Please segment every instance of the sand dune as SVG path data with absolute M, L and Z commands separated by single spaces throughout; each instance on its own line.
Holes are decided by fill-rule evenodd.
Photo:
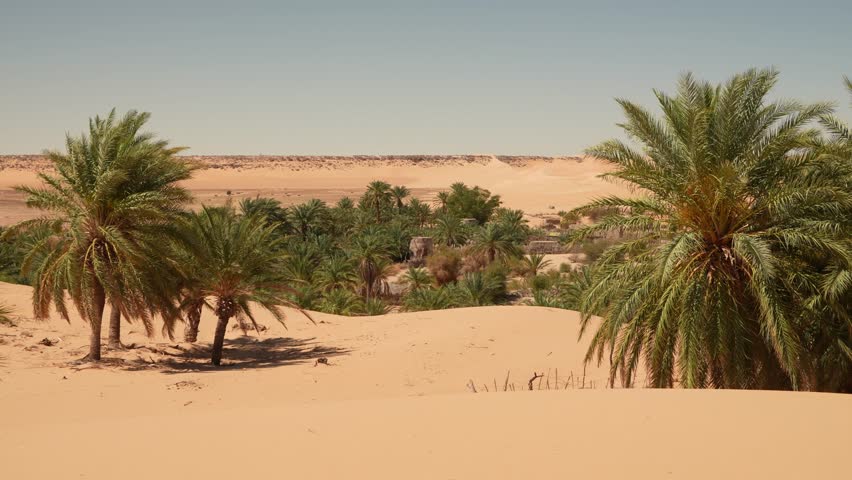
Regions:
M 0 299 L 12 305 L 20 317 L 17 328 L 0 326 L 0 464 L 8 478 L 202 478 L 292 476 L 300 478 L 774 478 L 840 478 L 852 423 L 852 396 L 771 392 L 606 390 L 607 365 L 582 367 L 588 339 L 578 341 L 579 319 L 577 312 L 533 307 L 488 307 L 350 318 L 315 313 L 316 326 L 292 311 L 286 329 L 261 313 L 261 334 L 230 330 L 221 370 L 206 365 L 214 318 L 206 312 L 197 345 L 182 344 L 159 335 L 149 340 L 138 325 L 124 325 L 127 350 L 105 352 L 100 366 L 75 363 L 87 350 L 87 328 L 79 319 L 31 321 L 30 288 L 0 283 Z M 200 202 L 217 204 L 229 197 L 267 195 L 291 205 L 314 197 L 329 201 L 360 194 L 366 182 L 378 179 L 409 186 L 417 197 L 427 199 L 456 180 L 483 186 L 502 196 L 507 206 L 541 215 L 576 206 L 595 196 L 624 191 L 597 178 L 605 167 L 589 159 L 527 159 L 521 162 L 485 156 L 444 162 L 375 160 L 334 165 L 277 162 L 247 165 L 242 161 L 200 171 L 188 185 Z M 0 169 L 0 225 L 33 216 L 10 185 L 35 183 L 35 172 L 25 167 Z M 534 372 L 545 373 L 542 392 L 522 390 Z M 516 391 L 493 393 L 502 389 L 507 376 Z
M 314 198 L 334 202 L 345 196 L 358 197 L 370 181 L 381 180 L 408 186 L 415 197 L 430 201 L 437 192 L 459 181 L 489 189 L 503 198 L 505 206 L 523 210 L 529 215 L 551 214 L 578 206 L 597 196 L 624 192 L 626 187 L 601 180 L 598 176 L 607 168 L 596 160 L 577 157 L 502 157 L 486 156 L 446 157 L 417 162 L 403 159 L 363 159 L 359 162 L 348 160 L 335 162 L 328 160 L 294 161 L 277 161 L 264 157 L 248 160 L 242 157 L 203 157 L 209 168 L 199 171 L 187 184 L 199 203 L 222 204 L 228 197 L 227 192 L 237 199 L 260 195 L 276 198 L 287 206 Z M 23 196 L 10 189 L 18 184 L 37 185 L 36 169 L 46 169 L 48 165 L 25 159 L 13 162 L 7 158 L 0 161 L 6 163 L 6 168 L 0 168 L 0 226 L 33 217 L 37 212 L 25 208 Z
M 578 385 L 585 345 L 577 342 L 578 318 L 576 312 L 532 307 L 489 307 L 353 318 L 316 314 L 317 326 L 292 313 L 286 330 L 267 316 L 260 316 L 266 332 L 244 336 L 238 329 L 229 332 L 224 368 L 215 370 L 205 364 L 214 319 L 204 316 L 199 345 L 195 348 L 159 337 L 149 342 L 136 327 L 126 327 L 125 341 L 140 344 L 124 351 L 107 351 L 102 366 L 73 363 L 86 351 L 86 327 L 78 320 L 28 321 L 29 287 L 0 284 L 0 298 L 11 303 L 22 317 L 15 328 L 1 327 L 0 406 L 7 414 L 0 418 L 0 455 L 5 472 L 13 478 L 151 478 L 222 478 L 235 475 L 294 476 L 301 478 L 679 478 L 836 478 L 852 424 L 852 400 L 849 396 L 771 392 L 604 390 L 606 368 L 588 367 L 583 390 Z M 533 372 L 549 371 L 548 382 L 554 383 L 557 367 L 563 390 L 530 392 L 521 389 Z M 493 393 L 494 383 L 501 389 L 506 373 L 518 391 Z M 574 387 L 563 388 L 568 374 L 574 374 Z M 466 384 L 473 379 L 480 393 L 471 393 Z M 315 365 L 318 357 L 326 357 L 331 365 Z M 43 338 L 58 342 L 51 347 L 39 343 Z

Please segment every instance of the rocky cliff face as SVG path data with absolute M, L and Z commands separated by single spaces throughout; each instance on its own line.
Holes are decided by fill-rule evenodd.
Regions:
M 293 170 L 332 169 L 343 169 L 356 166 L 422 166 L 420 167 L 455 165 L 486 164 L 495 160 L 514 166 L 524 166 L 532 163 L 560 161 L 582 161 L 582 157 L 514 156 L 470 155 L 380 155 L 324 156 L 271 156 L 219 155 L 207 156 L 187 155 L 187 159 L 198 162 L 207 168 L 224 169 L 278 168 Z M 50 168 L 50 162 L 42 155 L 0 155 L 0 170 L 44 170 Z

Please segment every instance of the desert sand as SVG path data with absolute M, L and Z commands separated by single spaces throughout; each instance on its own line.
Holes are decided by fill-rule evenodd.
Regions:
M 269 478 L 617 478 L 840 478 L 852 428 L 852 397 L 814 393 L 606 389 L 607 365 L 582 366 L 588 338 L 578 341 L 579 315 L 572 311 L 522 306 L 485 307 L 367 317 L 341 317 L 313 312 L 314 324 L 295 311 L 289 313 L 286 328 L 260 312 L 261 332 L 229 331 L 222 369 L 207 365 L 214 321 L 209 311 L 203 316 L 198 345 L 184 344 L 159 334 L 149 340 L 140 326 L 124 323 L 125 350 L 106 350 L 100 366 L 75 362 L 87 352 L 87 326 L 78 318 L 40 322 L 31 319 L 30 287 L 0 284 L 0 299 L 15 308 L 17 327 L 0 326 L 0 465 L 7 478 Z M 458 180 L 482 186 L 502 195 L 506 205 L 539 215 L 573 207 L 595 196 L 622 190 L 597 178 L 603 167 L 591 160 L 535 160 L 514 164 L 491 156 L 481 161 L 423 165 L 399 164 L 305 167 L 236 164 L 203 170 L 188 185 L 202 202 L 222 202 L 230 189 L 235 197 L 270 195 L 292 204 L 315 196 L 331 202 L 345 195 L 357 195 L 368 181 L 379 179 L 409 186 L 422 199 Z M 8 187 L 36 180 L 29 168 L 0 169 L 0 223 L 10 223 L 32 215 Z M 545 373 L 532 392 L 525 389 L 533 373 Z
M 607 169 L 595 159 L 579 157 L 499 157 L 491 155 L 458 157 L 428 157 L 421 162 L 405 157 L 367 157 L 357 162 L 351 157 L 198 157 L 198 161 L 207 167 L 197 172 L 187 185 L 199 203 L 218 205 L 225 202 L 229 195 L 235 199 L 259 196 L 273 197 L 288 206 L 315 198 L 334 203 L 346 195 L 356 200 L 370 181 L 379 180 L 409 187 L 414 197 L 431 202 L 436 193 L 459 181 L 485 188 L 502 197 L 505 206 L 522 210 L 532 216 L 551 214 L 576 207 L 597 196 L 626 192 L 625 187 L 601 180 L 598 176 Z M 0 225 L 7 225 L 33 216 L 35 212 L 25 208 L 23 195 L 11 190 L 15 185 L 38 185 L 37 170 L 46 169 L 47 164 L 39 158 L 20 157 L 0 157 Z

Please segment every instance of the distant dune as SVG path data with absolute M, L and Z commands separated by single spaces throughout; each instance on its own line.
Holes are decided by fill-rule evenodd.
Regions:
M 486 164 L 494 159 L 513 166 L 523 166 L 539 162 L 549 162 L 569 160 L 582 161 L 582 156 L 522 156 L 488 155 L 361 155 L 339 156 L 257 155 L 187 155 L 183 157 L 198 162 L 208 168 L 223 169 L 281 168 L 294 170 L 315 169 L 332 169 L 371 166 L 375 167 L 388 165 L 401 166 L 436 166 Z M 0 170 L 44 170 L 50 168 L 50 163 L 43 155 L 0 155 Z
M 371 180 L 384 180 L 396 185 L 408 186 L 415 197 L 431 202 L 437 192 L 456 182 L 478 185 L 500 195 L 507 207 L 522 209 L 530 215 L 554 214 L 559 210 L 573 208 L 597 196 L 625 192 L 624 187 L 604 181 L 598 176 L 608 168 L 594 159 L 575 156 L 556 157 L 475 155 L 396 155 L 392 156 L 197 156 L 187 157 L 204 165 L 187 184 L 199 203 L 221 205 L 228 198 L 238 199 L 261 195 L 275 198 L 285 205 L 300 203 L 313 198 L 334 202 L 345 196 L 358 197 Z M 36 172 L 49 169 L 49 164 L 42 156 L 0 156 L 0 226 L 33 217 L 37 212 L 26 209 L 23 196 L 10 189 L 20 184 L 38 185 Z

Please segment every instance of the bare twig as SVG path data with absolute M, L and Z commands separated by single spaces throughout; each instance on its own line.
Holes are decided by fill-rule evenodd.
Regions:
M 533 387 L 533 382 L 537 379 L 543 378 L 543 374 L 539 374 L 535 372 L 534 371 L 534 375 L 528 382 L 528 388 L 531 392 L 534 388 Z

